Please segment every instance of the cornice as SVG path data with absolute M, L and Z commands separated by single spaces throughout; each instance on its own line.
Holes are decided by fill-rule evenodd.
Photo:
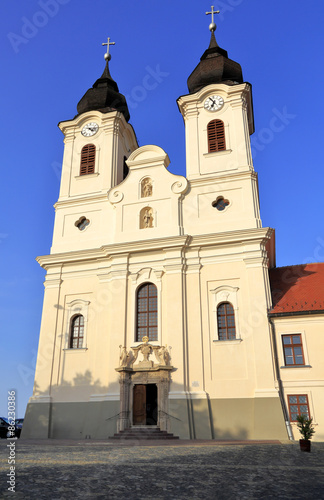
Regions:
M 112 111 L 108 113 L 104 113 L 98 110 L 93 110 L 81 114 L 77 116 L 71 120 L 62 121 L 58 123 L 58 126 L 65 135 L 71 127 L 79 129 L 82 125 L 92 119 L 96 119 L 102 123 L 112 121 L 116 119 L 126 122 L 124 117 L 121 113 L 116 111 Z
M 225 181 L 227 182 L 244 180 L 246 178 L 250 178 L 257 179 L 258 175 L 254 170 L 249 170 L 242 172 L 242 171 L 231 173 L 226 173 L 216 174 L 216 173 L 211 176 L 201 177 L 194 179 L 188 181 L 192 187 L 205 185 L 215 183 L 215 181 Z
M 180 96 L 177 100 L 177 102 L 180 112 L 183 112 L 183 107 L 188 104 L 203 100 L 205 96 L 206 96 L 212 93 L 221 91 L 229 97 L 239 94 L 243 93 L 249 93 L 251 87 L 248 82 L 241 83 L 243 84 L 230 85 L 219 83 L 211 84 L 202 88 L 202 89 L 197 92 L 193 94 L 187 94 Z
M 69 252 L 51 254 L 37 257 L 36 260 L 40 265 L 46 269 L 53 265 L 62 264 L 66 263 L 67 264 L 92 260 L 98 260 L 107 259 L 115 255 L 124 254 L 140 253 L 155 250 L 165 251 L 169 248 L 184 248 L 188 246 L 191 238 L 189 235 L 182 235 L 171 237 L 145 240 L 133 242 L 117 243 L 118 244 L 105 245 L 97 249 L 93 249 Z
M 70 252 L 59 253 L 36 257 L 37 262 L 46 269 L 51 266 L 61 264 L 68 264 L 87 261 L 95 261 L 105 260 L 119 254 L 127 254 L 144 253 L 158 250 L 165 252 L 169 249 L 184 249 L 197 247 L 220 246 L 254 242 L 262 243 L 270 239 L 274 230 L 271 228 L 252 228 L 254 229 L 241 230 L 219 233 L 196 235 L 195 236 L 185 235 L 147 240 L 106 245 L 97 249 L 93 249 Z
M 243 230 L 238 230 L 227 232 L 208 234 L 193 236 L 190 244 L 190 248 L 197 246 L 205 247 L 207 246 L 222 245 L 242 243 L 246 243 L 254 241 L 262 242 L 262 241 L 270 239 L 272 234 L 274 230 L 268 227 L 269 228 L 255 228 Z
M 80 205 L 81 204 L 92 203 L 96 203 L 100 202 L 107 201 L 107 191 L 103 194 L 101 193 L 97 195 L 84 196 L 80 196 L 70 197 L 67 199 L 58 200 L 54 205 L 55 209 Z

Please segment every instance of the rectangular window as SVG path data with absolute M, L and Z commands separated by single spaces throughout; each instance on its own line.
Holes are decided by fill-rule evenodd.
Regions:
M 289 409 L 290 421 L 294 422 L 297 420 L 297 416 L 299 415 L 303 415 L 308 418 L 310 418 L 310 414 L 309 410 L 308 399 L 307 395 L 288 395 L 288 403 Z
M 296 366 L 305 364 L 303 350 L 301 335 L 299 334 L 293 334 L 289 335 L 282 335 L 283 348 L 284 354 L 285 366 Z

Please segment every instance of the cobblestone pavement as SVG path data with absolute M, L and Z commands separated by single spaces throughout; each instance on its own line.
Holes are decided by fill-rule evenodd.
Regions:
M 299 443 L 231 443 L 182 441 L 175 443 L 118 443 L 91 441 L 76 442 L 66 441 L 16 441 L 16 493 L 7 492 L 9 443 L 2 439 L 0 443 L 0 499 L 15 498 L 15 500 L 44 499 L 50 500 L 85 499 L 153 500 L 176 499 L 305 499 L 309 500 L 324 499 L 324 443 L 312 443 L 312 453 L 300 453 Z

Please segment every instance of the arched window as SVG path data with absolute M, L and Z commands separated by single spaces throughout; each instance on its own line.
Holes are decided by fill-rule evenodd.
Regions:
M 95 155 L 96 149 L 94 145 L 92 144 L 87 144 L 82 148 L 81 153 L 80 174 L 81 175 L 85 175 L 94 173 L 95 167 Z
M 228 302 L 224 302 L 219 304 L 217 308 L 217 316 L 218 334 L 219 340 L 232 340 L 236 338 L 235 319 L 234 314 L 234 310 L 232 304 Z
M 82 348 L 83 346 L 84 330 L 84 317 L 81 315 L 77 315 L 72 318 L 71 324 L 70 343 L 70 348 Z
M 143 336 L 147 336 L 150 341 L 158 341 L 157 308 L 157 289 L 155 285 L 151 283 L 145 283 L 139 287 L 137 294 L 136 307 L 137 311 L 136 328 L 136 341 L 142 341 Z
M 208 152 L 215 152 L 223 150 L 226 150 L 225 135 L 224 123 L 220 120 L 216 119 L 209 122 L 207 126 L 208 146 Z

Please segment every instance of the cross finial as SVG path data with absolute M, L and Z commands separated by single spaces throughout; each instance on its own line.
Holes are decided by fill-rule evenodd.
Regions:
M 110 52 L 109 54 L 109 49 L 110 45 L 115 45 L 115 42 L 110 42 L 110 37 L 107 38 L 107 43 L 102 43 L 102 46 L 107 46 L 107 51 L 104 56 L 104 57 L 106 61 L 110 61 L 111 57 Z
M 220 12 L 219 10 L 215 11 L 214 8 L 214 6 L 211 6 L 211 12 L 206 12 L 206 15 L 210 15 L 210 13 L 212 17 L 211 20 L 212 21 L 210 25 L 209 24 L 209 29 L 212 33 L 213 32 L 216 30 L 216 25 L 214 21 L 214 14 L 219 14 Z

